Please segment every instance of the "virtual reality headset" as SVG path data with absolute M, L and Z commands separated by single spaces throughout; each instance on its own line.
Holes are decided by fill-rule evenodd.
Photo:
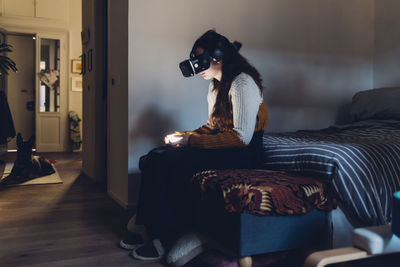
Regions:
M 205 50 L 202 54 L 196 56 L 194 52 L 193 51 L 191 52 L 190 59 L 185 60 L 180 63 L 179 66 L 184 77 L 190 77 L 203 71 L 208 69 L 210 66 L 210 62 L 213 61 L 218 61 L 222 59 L 222 51 L 218 49 L 216 49 L 211 55 L 209 51 Z
M 230 43 L 227 38 L 217 33 L 213 30 L 209 30 L 198 39 L 196 41 L 192 48 L 189 59 L 182 61 L 179 65 L 180 68 L 184 77 L 191 77 L 209 68 L 211 61 L 222 61 L 224 54 L 228 55 L 231 53 L 237 53 L 241 47 L 241 43 L 235 41 L 234 43 Z M 197 48 L 203 48 L 203 53 L 196 55 Z

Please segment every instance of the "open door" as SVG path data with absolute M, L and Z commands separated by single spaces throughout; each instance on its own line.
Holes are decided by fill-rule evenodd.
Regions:
M 107 64 L 106 49 L 106 11 L 105 0 L 82 0 L 82 53 L 83 99 L 82 104 L 83 112 L 83 132 L 82 171 L 89 177 L 102 185 L 106 185 L 107 169 L 107 131 L 107 111 L 106 106 L 107 102 L 106 87 L 106 83 L 107 73 L 106 68 Z
M 36 148 L 38 152 L 46 152 L 67 151 L 67 95 L 68 91 L 67 70 L 68 66 L 67 62 L 66 39 L 64 35 L 42 34 L 38 33 L 36 36 L 36 102 L 35 108 L 36 114 Z
M 12 116 L 16 132 L 21 134 L 24 139 L 27 140 L 35 133 L 35 93 L 36 89 L 35 82 L 35 41 L 32 34 L 9 33 L 7 36 L 7 43 L 12 45 L 13 52 L 10 55 L 18 67 L 18 72 L 9 72 L 7 79 L 8 86 L 7 95 L 8 102 Z M 8 144 L 8 151 L 17 150 L 16 138 L 13 138 Z
M 0 75 L 0 92 L 4 92 L 6 95 L 6 83 L 7 81 L 5 75 Z M 0 27 L 0 43 L 6 42 L 6 30 Z M 7 143 L 0 143 L 0 156 L 6 154 L 7 152 Z M 1 54 L 4 55 L 5 55 L 5 53 Z

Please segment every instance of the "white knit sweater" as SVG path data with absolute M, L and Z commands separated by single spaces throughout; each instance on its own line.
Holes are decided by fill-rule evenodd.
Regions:
M 259 107 L 263 100 L 263 98 L 259 88 L 252 77 L 245 73 L 241 73 L 233 80 L 228 94 L 231 100 L 233 116 L 233 130 L 237 132 L 241 140 L 247 145 L 250 143 L 253 135 L 256 122 L 256 119 Z M 209 86 L 209 90 L 207 98 L 208 102 L 208 122 L 210 125 L 210 118 L 216 102 L 217 92 L 213 90 L 213 82 L 211 82 Z

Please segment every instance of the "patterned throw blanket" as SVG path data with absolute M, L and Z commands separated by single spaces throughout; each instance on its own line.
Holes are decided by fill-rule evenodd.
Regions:
M 336 208 L 336 200 L 329 186 L 323 182 L 314 179 L 279 171 L 263 170 L 254 170 L 243 169 L 239 170 L 210 170 L 197 173 L 193 176 L 191 185 L 193 186 L 194 197 L 215 205 L 223 205 L 224 209 L 229 212 L 248 213 L 258 215 L 299 215 L 304 214 L 316 208 L 320 210 L 328 211 Z

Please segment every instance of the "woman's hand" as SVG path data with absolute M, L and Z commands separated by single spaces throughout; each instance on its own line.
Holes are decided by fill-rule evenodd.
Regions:
M 165 144 L 167 144 L 178 147 L 182 146 L 186 146 L 188 144 L 189 136 L 191 136 L 187 134 L 183 134 L 176 132 L 175 133 L 167 135 L 164 139 Z

